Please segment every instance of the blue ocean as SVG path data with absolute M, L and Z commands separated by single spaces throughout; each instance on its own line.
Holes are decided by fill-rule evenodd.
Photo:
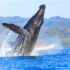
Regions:
M 0 70 L 70 70 L 70 49 L 64 49 L 59 53 L 54 55 L 50 55 L 40 56 L 34 57 L 28 56 L 30 57 L 25 56 L 24 58 L 24 56 L 16 57 L 0 57 Z

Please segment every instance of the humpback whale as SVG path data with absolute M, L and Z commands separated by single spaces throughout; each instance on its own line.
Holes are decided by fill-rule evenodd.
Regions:
M 15 55 L 15 52 L 17 56 L 29 56 L 34 48 L 35 45 L 38 37 L 39 33 L 41 27 L 44 22 L 44 15 L 45 9 L 45 5 L 42 5 L 38 8 L 40 9 L 36 12 L 38 13 L 35 13 L 35 14 L 27 23 L 24 27 L 21 27 L 11 23 L 2 23 L 2 25 L 8 28 L 18 34 L 19 34 L 19 35 L 16 40 L 15 43 L 15 47 L 13 51 L 12 55 Z

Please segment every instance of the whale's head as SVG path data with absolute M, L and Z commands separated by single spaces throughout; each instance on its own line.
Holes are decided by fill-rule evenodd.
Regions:
M 35 12 L 35 14 L 28 22 L 26 26 L 29 31 L 31 30 L 29 29 L 33 30 L 36 30 L 37 28 L 37 31 L 39 27 L 39 30 L 44 21 L 44 17 L 45 9 L 46 8 L 44 4 L 42 5 L 40 5 L 39 10 L 38 10 L 36 14 Z
M 45 7 L 45 5 L 41 5 L 39 8 L 38 12 L 37 12 L 35 17 L 36 17 L 34 24 L 36 27 L 39 27 L 43 24 L 44 20 Z
M 46 5 L 41 5 L 39 8 L 39 13 L 38 11 L 39 16 L 44 16 L 45 6 Z
M 41 4 L 39 8 L 41 9 L 41 8 L 45 9 L 45 5 L 43 4 L 42 6 Z

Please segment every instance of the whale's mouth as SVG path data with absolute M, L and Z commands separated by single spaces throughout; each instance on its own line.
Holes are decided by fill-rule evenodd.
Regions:
M 45 7 L 45 5 L 42 5 L 38 8 L 40 8 L 39 11 L 39 16 L 42 17 L 40 16 L 44 15 Z
M 45 5 L 44 4 L 40 6 L 40 9 L 45 9 Z

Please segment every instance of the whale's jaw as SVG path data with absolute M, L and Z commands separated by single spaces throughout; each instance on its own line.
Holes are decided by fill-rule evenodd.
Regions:
M 38 37 L 41 26 L 43 23 L 44 19 L 45 5 L 41 5 L 39 9 L 35 15 L 29 20 L 25 27 L 22 28 L 22 27 L 12 24 L 4 23 L 2 24 L 5 26 L 16 33 L 20 34 L 19 35 L 15 43 L 15 47 L 13 52 L 12 55 L 16 54 L 18 56 L 29 56 L 33 49 L 34 49 L 34 45 L 35 45 Z

